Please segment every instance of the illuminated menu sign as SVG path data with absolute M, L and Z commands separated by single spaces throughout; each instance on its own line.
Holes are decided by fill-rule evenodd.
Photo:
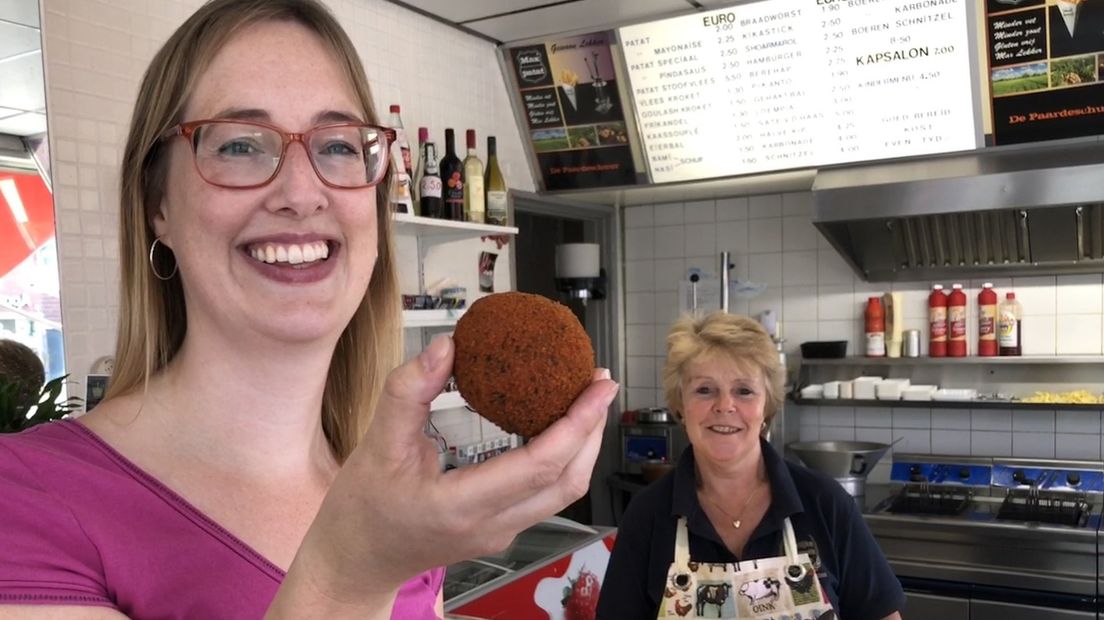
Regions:
M 970 63 L 968 0 L 767 0 L 619 29 L 640 131 L 653 183 L 662 183 L 974 149 L 979 146 Z

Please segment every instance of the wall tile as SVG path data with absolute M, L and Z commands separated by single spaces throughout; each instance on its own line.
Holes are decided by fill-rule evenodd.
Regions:
M 686 224 L 707 223 L 713 223 L 717 221 L 716 212 L 716 204 L 713 199 L 704 201 L 685 203 L 684 208 L 684 218 Z
M 655 249 L 655 229 L 651 227 L 626 229 L 625 232 L 625 256 L 626 260 L 635 260 L 653 258 Z
M 688 224 L 685 228 L 685 247 L 687 254 L 693 253 L 694 255 L 715 254 L 717 247 L 717 229 L 714 223 L 707 224 Z
M 1083 434 L 1057 433 L 1055 437 L 1056 441 L 1055 457 L 1061 459 L 1080 459 L 1097 460 L 1101 458 L 1101 438 L 1099 434 Z
M 627 409 L 631 410 L 655 406 L 655 389 L 633 388 L 625 389 L 627 397 Z
M 782 253 L 782 268 L 783 282 L 784 286 L 807 285 L 817 285 L 817 251 L 795 251 Z
M 854 313 L 855 304 L 853 284 L 843 284 L 839 285 L 820 285 L 818 293 L 818 319 L 823 320 L 855 320 L 860 317 Z
M 669 334 L 672 322 L 666 324 L 660 323 L 653 326 L 654 340 L 654 348 L 653 355 L 659 357 L 666 357 L 666 339 Z
M 809 216 L 802 215 L 783 217 L 783 250 L 787 251 L 804 250 L 816 250 L 818 246 L 817 241 L 818 233 Z
M 883 428 L 891 428 L 893 423 L 893 410 L 889 408 L 875 407 L 856 407 L 855 411 L 856 425 L 860 427 Z
M 928 298 L 930 294 L 930 289 L 926 283 L 893 283 L 892 292 L 901 294 L 902 304 L 902 317 L 907 322 L 914 318 L 917 326 L 922 322 L 926 322 L 928 318 Z M 908 328 L 917 328 L 911 326 Z
M 748 232 L 749 226 L 747 220 L 739 220 L 737 221 L 729 221 L 719 222 L 715 225 L 716 229 L 716 238 L 717 252 L 726 251 L 743 254 L 749 252 Z
M 685 225 L 677 225 L 675 226 L 663 226 L 655 228 L 655 258 L 681 258 L 685 257 Z
M 811 217 L 814 212 L 814 203 L 812 191 L 797 192 L 782 194 L 783 212 L 784 216 L 800 216 Z
M 632 388 L 637 388 L 644 387 L 653 388 L 658 387 L 655 383 L 655 358 L 651 356 L 631 356 L 627 358 L 627 387 Z
M 634 260 L 625 262 L 625 289 L 627 293 L 638 292 L 648 292 L 652 291 L 654 284 L 655 261 L 649 260 Z
M 1102 289 L 1102 274 L 1078 274 L 1078 275 L 1057 276 L 1057 308 L 1059 314 L 1101 314 L 1104 310 L 1104 289 Z
M 749 197 L 749 216 L 752 219 L 765 218 L 778 218 L 783 215 L 782 200 L 782 196 L 777 194 L 753 196 Z
M 651 293 L 627 293 L 625 307 L 627 324 L 651 324 L 655 322 L 655 294 Z
M 1055 413 L 1052 411 L 1013 411 L 1013 431 L 1019 433 L 1046 433 L 1053 434 L 1055 431 Z
M 971 411 L 966 409 L 933 409 L 931 412 L 932 415 L 931 422 L 933 429 L 955 430 L 971 430 Z
M 1098 411 L 1056 411 L 1056 431 L 1059 433 L 1070 433 L 1100 435 L 1101 430 L 1101 413 Z
M 748 259 L 750 281 L 757 284 L 764 284 L 770 287 L 780 287 L 783 283 L 783 252 L 760 254 L 749 254 Z
M 799 441 L 805 442 L 812 441 L 819 441 L 821 438 L 819 432 L 819 427 L 814 425 L 810 426 L 803 425 L 799 427 Z
M 1085 354 L 1100 355 L 1102 350 L 1102 323 L 1100 314 L 1087 315 L 1058 315 L 1057 320 L 1057 355 L 1074 355 Z
M 932 453 L 937 454 L 964 456 L 971 455 L 971 436 L 969 432 L 963 432 L 951 430 L 932 429 Z
M 973 410 L 971 414 L 972 422 L 971 428 L 975 431 L 1012 431 L 1012 418 L 1010 410 Z
M 748 314 L 754 317 L 766 310 L 774 310 L 777 314 L 781 312 L 783 300 L 781 290 L 776 288 L 773 289 L 769 288 L 749 301 L 748 308 Z M 788 335 L 782 337 L 789 339 Z
M 931 430 L 927 429 L 901 429 L 893 428 L 893 440 L 901 439 L 893 448 L 894 453 L 930 454 L 932 452 L 931 445 Z
M 1057 351 L 1057 318 L 1052 315 L 1045 316 L 1035 315 L 1027 315 L 1022 318 L 1021 325 L 1022 332 L 1021 337 L 1023 355 L 1055 355 Z
M 856 441 L 864 441 L 890 444 L 893 440 L 893 435 L 891 429 L 881 428 L 872 428 L 856 427 L 855 432 L 855 437 Z
M 818 326 L 816 321 L 789 320 L 783 319 L 781 333 L 782 338 L 787 339 L 784 347 L 788 355 L 795 355 L 799 348 L 800 343 L 819 340 Z
M 643 228 L 645 227 L 650 228 L 654 226 L 654 207 L 650 205 L 628 207 L 624 209 L 624 225 L 626 229 Z
M 817 303 L 815 287 L 787 286 L 783 289 L 783 319 L 788 323 L 795 321 L 814 321 L 817 317 Z
M 716 213 L 718 222 L 747 220 L 749 216 L 749 199 L 746 197 L 721 198 L 716 201 Z
M 841 426 L 854 427 L 856 422 L 855 409 L 850 407 L 835 407 L 827 406 L 821 408 L 819 422 L 821 426 Z
M 774 217 L 761 219 L 751 219 L 749 225 L 749 252 L 753 253 L 772 252 L 778 252 L 782 250 L 782 223 L 781 218 Z
M 971 441 L 971 454 L 975 456 L 985 456 L 989 457 L 1008 456 L 1012 456 L 1012 432 L 978 431 L 976 430 L 970 433 Z
M 667 330 L 677 319 L 680 313 L 679 301 L 677 292 L 671 292 L 663 291 L 655 293 L 654 320 L 658 327 Z M 659 340 L 661 341 L 665 340 L 665 336 Z
M 654 355 L 655 345 L 655 336 L 654 327 L 645 325 L 631 325 L 626 327 L 626 351 L 628 356 L 649 356 Z
M 1055 458 L 1055 433 L 1025 432 L 1013 432 L 1013 456 L 1023 458 Z
M 820 440 L 831 441 L 855 441 L 856 428 L 852 427 L 819 426 L 819 436 Z
M 1052 315 L 1057 313 L 1057 289 L 1055 276 L 1041 276 L 1039 277 L 1025 277 L 1013 279 L 1013 286 L 1016 297 L 1022 304 L 1024 315 Z
M 818 250 L 818 283 L 822 285 L 831 284 L 851 284 L 855 282 L 855 278 L 852 270 L 842 258 L 833 250 Z
M 684 208 L 682 203 L 664 203 L 655 205 L 655 212 L 654 216 L 655 224 L 658 227 L 673 225 L 680 225 L 685 223 L 684 212 Z
M 653 286 L 655 291 L 678 291 L 680 287 L 680 283 L 688 278 L 688 275 L 683 258 L 667 258 L 655 261 L 653 275 L 654 279 Z
M 931 422 L 931 410 L 925 409 L 901 408 L 893 408 L 893 427 L 895 431 L 899 429 L 929 429 L 932 427 Z

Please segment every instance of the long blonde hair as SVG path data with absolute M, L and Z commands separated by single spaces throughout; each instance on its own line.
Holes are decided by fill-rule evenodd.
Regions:
M 106 399 L 143 390 L 151 377 L 166 366 L 179 351 L 187 330 L 184 294 L 178 277 L 163 281 L 153 276 L 148 262 L 154 237 L 150 216 L 160 203 L 165 185 L 167 158 L 160 139 L 166 130 L 180 122 L 189 94 L 216 54 L 236 33 L 255 23 L 272 20 L 291 21 L 311 30 L 332 50 L 354 90 L 366 122 L 378 123 L 364 69 L 348 36 L 328 10 L 316 0 L 211 0 L 180 26 L 155 56 L 142 79 L 122 162 L 120 224 L 121 291 L 115 367 Z M 323 398 L 322 417 L 324 431 L 336 457 L 342 462 L 355 447 L 368 424 L 386 375 L 401 359 L 402 342 L 401 319 L 388 196 L 389 175 L 376 190 L 378 241 L 378 255 L 366 295 L 340 337 L 332 359 Z M 158 273 L 169 274 L 176 268 L 167 249 L 158 248 L 153 261 Z
M 758 322 L 748 317 L 719 311 L 703 316 L 682 316 L 671 328 L 667 337 L 667 355 L 663 371 L 663 384 L 668 407 L 681 422 L 684 404 L 682 396 L 683 379 L 689 365 L 708 356 L 720 353 L 741 364 L 745 364 L 762 372 L 766 391 L 764 426 L 760 434 L 765 434 L 781 405 L 784 394 L 785 372 L 775 345 L 770 336 Z

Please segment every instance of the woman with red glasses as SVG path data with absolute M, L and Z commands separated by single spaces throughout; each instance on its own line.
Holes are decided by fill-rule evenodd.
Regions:
M 44 425 L 0 440 L 0 612 L 4 618 L 435 618 L 441 615 L 442 565 L 503 549 L 519 531 L 567 506 L 587 487 L 616 385 L 599 373 L 566 417 L 527 446 L 478 466 L 441 474 L 434 442 L 423 435 L 429 404 L 451 375 L 453 342 L 440 336 L 417 358 L 400 366 L 401 322 L 386 185 L 390 130 L 379 127 L 363 68 L 344 31 L 316 0 L 213 0 L 186 21 L 155 56 L 141 84 L 122 167 L 120 235 L 121 289 L 116 366 L 106 400 L 80 419 Z

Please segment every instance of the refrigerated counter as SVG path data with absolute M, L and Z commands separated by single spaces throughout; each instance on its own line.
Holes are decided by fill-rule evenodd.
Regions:
M 598 588 L 605 573 L 616 532 L 616 528 L 587 526 L 563 518 L 553 517 L 522 532 L 506 550 L 499 554 L 461 562 L 447 568 L 444 590 L 446 616 L 527 620 L 563 619 L 566 594 L 570 593 L 579 599 L 573 604 L 588 606 L 597 602 Z

